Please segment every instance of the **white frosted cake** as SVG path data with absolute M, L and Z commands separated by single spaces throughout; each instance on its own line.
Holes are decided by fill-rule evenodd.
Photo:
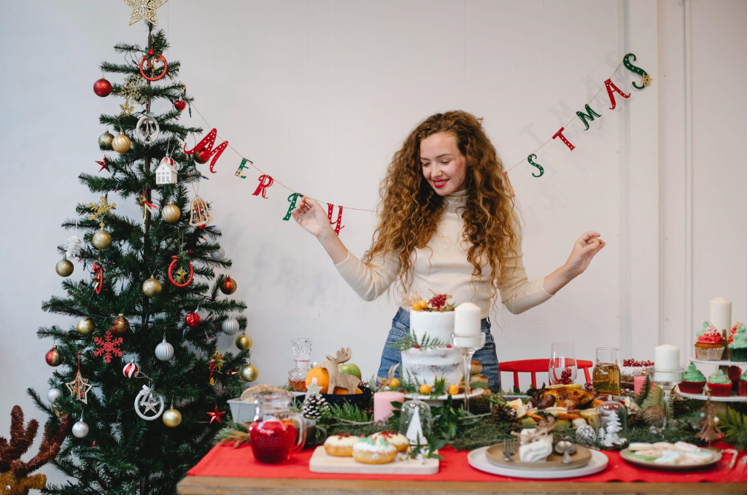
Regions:
M 402 373 L 405 378 L 412 381 L 433 386 L 435 381 L 444 378 L 446 387 L 460 384 L 463 378 L 462 366 L 463 362 L 460 351 L 451 347 L 447 347 L 451 342 L 455 319 L 455 311 L 420 311 L 410 310 L 410 330 L 415 336 L 418 343 L 424 342 L 424 337 L 441 342 L 441 346 L 429 349 L 411 348 L 401 352 L 402 368 Z

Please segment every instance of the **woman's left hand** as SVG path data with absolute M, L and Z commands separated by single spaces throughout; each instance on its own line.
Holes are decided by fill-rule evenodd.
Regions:
M 605 242 L 599 238 L 600 233 L 592 231 L 588 231 L 579 238 L 575 243 L 572 251 L 565 265 L 570 275 L 575 277 L 581 274 L 586 270 L 594 256 L 605 246 Z

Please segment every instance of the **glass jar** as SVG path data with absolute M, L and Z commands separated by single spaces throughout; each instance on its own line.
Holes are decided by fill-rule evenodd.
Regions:
M 300 450 L 304 446 L 306 439 L 306 423 L 301 414 L 291 412 L 292 395 L 288 393 L 261 393 L 256 395 L 257 411 L 254 421 L 250 424 L 249 431 L 250 446 L 256 460 L 265 463 L 282 463 L 288 461 L 293 453 Z
M 601 443 L 608 447 L 620 447 L 625 445 L 627 441 L 622 435 L 628 428 L 628 415 L 627 408 L 621 402 L 613 400 L 612 396 L 609 395 L 606 401 L 597 406 L 596 411 L 598 422 L 598 438 Z
M 306 383 L 305 385 L 306 376 L 310 368 L 309 362 L 312 351 L 312 339 L 308 338 L 301 338 L 292 340 L 293 352 L 295 367 L 289 371 L 288 376 L 289 387 L 295 391 L 306 392 Z
M 551 385 L 562 384 L 574 384 L 577 374 L 577 362 L 575 358 L 574 344 L 570 342 L 552 342 L 551 357 L 549 363 L 549 382 Z
M 596 363 L 593 370 L 593 386 L 600 395 L 612 395 L 616 396 L 620 395 L 620 382 L 621 376 L 620 369 L 618 365 L 618 348 L 596 348 Z
M 409 440 L 411 445 L 415 445 L 419 444 L 424 445 L 428 444 L 426 437 L 431 435 L 432 421 L 430 408 L 428 404 L 415 397 L 401 406 L 401 413 L 399 431 Z

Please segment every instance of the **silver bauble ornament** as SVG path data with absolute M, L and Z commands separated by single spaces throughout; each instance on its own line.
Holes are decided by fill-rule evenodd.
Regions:
M 258 370 L 255 366 L 251 364 L 246 364 L 248 365 L 243 366 L 240 371 L 240 375 L 241 379 L 247 382 L 252 382 L 257 379 L 259 374 Z
M 216 261 L 221 261 L 225 259 L 225 250 L 220 245 L 219 248 L 215 251 L 211 253 L 211 258 Z
M 235 318 L 231 317 L 227 319 L 222 323 L 222 331 L 228 335 L 232 335 L 239 331 L 240 326 L 238 320 Z
M 91 318 L 85 317 L 78 322 L 76 328 L 81 335 L 85 336 L 91 333 L 95 330 L 95 325 Z
M 177 427 L 182 422 L 182 416 L 180 412 L 176 409 L 170 408 L 163 413 L 162 418 L 163 423 L 168 427 L 173 428 Z
M 240 334 L 235 341 L 236 347 L 243 351 L 246 351 L 250 349 L 252 345 L 252 339 L 244 333 Z
M 149 297 L 152 297 L 160 293 L 162 289 L 162 286 L 160 282 L 152 276 L 142 284 L 142 289 L 145 295 Z
M 83 438 L 87 436 L 89 432 L 89 427 L 82 419 L 73 425 L 72 430 L 74 436 L 78 438 Z
M 98 139 L 98 144 L 101 150 L 112 150 L 112 144 L 114 137 L 112 134 L 105 130 L 105 133 L 101 134 Z
M 65 257 L 63 257 L 62 260 L 58 261 L 55 269 L 58 275 L 62 277 L 67 277 L 71 275 L 74 270 L 74 265 Z
M 579 442 L 588 443 L 592 443 L 596 440 L 597 436 L 594 428 L 587 424 L 579 426 L 576 430 L 576 437 Z
M 129 138 L 125 134 L 121 133 L 113 138 L 112 142 L 112 146 L 113 150 L 121 154 L 123 154 L 130 150 L 131 142 Z
M 174 348 L 171 344 L 167 342 L 165 337 L 162 342 L 157 346 L 155 350 L 155 354 L 158 359 L 162 361 L 167 361 L 174 357 Z
M 162 219 L 166 222 L 172 224 L 178 222 L 181 216 L 181 211 L 175 204 L 169 203 L 162 208 L 161 213 Z
M 53 405 L 63 396 L 63 392 L 59 389 L 55 388 L 51 388 L 48 392 L 47 394 L 47 398 L 50 404 Z
M 94 234 L 92 239 L 92 243 L 97 249 L 101 250 L 107 248 L 112 242 L 112 237 L 110 233 L 106 231 L 102 228 Z

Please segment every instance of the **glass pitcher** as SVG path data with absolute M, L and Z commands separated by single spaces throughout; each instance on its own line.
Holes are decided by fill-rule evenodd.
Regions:
M 249 429 L 250 445 L 256 460 L 265 463 L 283 463 L 289 460 L 292 453 L 298 451 L 304 446 L 306 439 L 306 424 L 301 414 L 292 412 L 291 407 L 292 395 L 287 393 L 261 393 L 256 396 L 257 405 L 257 413 Z

